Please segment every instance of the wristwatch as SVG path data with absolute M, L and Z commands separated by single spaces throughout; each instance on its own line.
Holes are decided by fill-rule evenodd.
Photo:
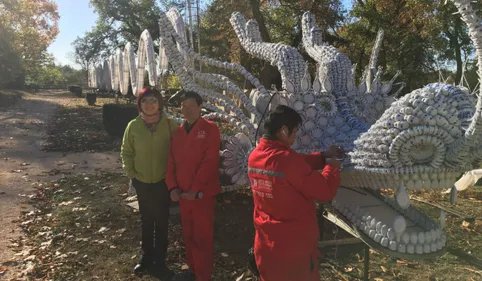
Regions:
M 203 197 L 203 192 L 197 192 L 195 198 L 196 199 L 202 199 Z

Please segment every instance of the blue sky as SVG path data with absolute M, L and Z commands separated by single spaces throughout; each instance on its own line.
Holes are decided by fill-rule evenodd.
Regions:
M 68 54 L 73 52 L 73 48 L 71 44 L 78 36 L 82 36 L 85 32 L 90 31 L 95 24 L 98 16 L 94 13 L 93 8 L 89 7 L 89 0 L 56 0 L 60 17 L 59 22 L 59 32 L 54 43 L 49 46 L 48 52 L 53 54 L 57 63 L 74 65 L 74 63 L 68 56 Z
M 59 24 L 59 29 L 60 31 L 56 39 L 53 44 L 49 46 L 48 51 L 54 55 L 56 62 L 64 65 L 68 64 L 78 68 L 69 56 L 69 54 L 73 52 L 72 42 L 79 36 L 83 36 L 85 32 L 90 31 L 95 24 L 97 19 L 97 15 L 94 12 L 92 7 L 90 7 L 89 0 L 56 0 L 60 17 Z M 352 0 L 341 0 L 346 7 L 351 7 Z

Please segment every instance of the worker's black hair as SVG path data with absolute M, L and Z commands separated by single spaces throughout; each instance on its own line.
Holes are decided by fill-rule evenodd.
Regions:
M 183 91 L 180 96 L 179 101 L 181 103 L 185 100 L 189 99 L 190 98 L 195 99 L 196 103 L 199 105 L 201 105 L 203 102 L 202 97 L 197 93 L 193 91 Z
M 264 124 L 264 128 L 266 132 L 270 135 L 274 136 L 280 130 L 282 126 L 286 126 L 288 129 L 290 135 L 295 128 L 299 126 L 302 122 L 302 116 L 293 109 L 287 106 L 283 105 L 279 105 L 270 111 L 268 116 Z

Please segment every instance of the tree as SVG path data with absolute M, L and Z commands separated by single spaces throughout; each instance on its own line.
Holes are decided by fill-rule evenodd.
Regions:
M 136 50 L 141 33 L 147 28 L 154 41 L 159 38 L 159 29 L 158 22 L 161 10 L 155 0 L 141 0 L 137 1 L 117 0 L 91 0 L 91 3 L 99 17 L 96 28 L 109 33 L 110 38 L 114 40 L 112 43 L 120 43 L 113 38 L 124 39 L 124 42 L 130 42 Z M 105 25 L 111 28 L 105 31 Z
M 418 88 L 429 82 L 433 82 L 434 78 L 438 78 L 436 57 L 437 53 L 435 47 L 442 44 L 440 34 L 442 29 L 440 21 L 434 14 L 436 10 L 436 3 L 432 0 L 364 0 L 358 0 L 350 13 L 354 20 L 340 28 L 339 33 L 350 43 L 339 46 L 357 65 L 358 77 L 368 64 L 372 48 L 379 29 L 383 29 L 385 34 L 382 47 L 379 54 L 378 64 L 383 67 L 386 73 L 384 79 L 390 79 L 399 69 L 403 72 L 400 79 L 407 83 L 406 91 Z
M 22 72 L 22 66 L 20 58 L 13 48 L 12 43 L 12 33 L 0 24 L 0 87 L 6 87 L 10 85 Z
M 91 0 L 90 3 L 99 17 L 95 27 L 83 36 L 76 39 L 72 44 L 74 48 L 73 60 L 84 69 L 88 68 L 89 64 L 99 63 L 115 53 L 116 48 L 123 48 L 127 42 L 131 43 L 135 51 L 138 47 L 139 37 L 146 28 L 149 32 L 154 42 L 155 51 L 158 52 L 158 47 L 159 29 L 158 22 L 161 9 L 154 0 L 127 1 L 125 0 Z M 160 1 L 172 5 L 179 1 Z
M 437 12 L 436 14 L 442 25 L 442 39 L 444 39 L 441 45 L 437 46 L 440 53 L 440 60 L 446 60 L 450 62 L 455 61 L 456 70 L 455 80 L 458 84 L 461 80 L 463 71 L 464 63 L 474 52 L 474 48 L 471 44 L 471 40 L 468 34 L 468 29 L 466 24 L 462 20 L 453 2 L 449 1 L 448 3 L 441 2 L 437 8 Z M 475 11 L 482 11 L 482 2 L 474 2 L 473 5 Z
M 322 26 L 326 40 L 332 43 L 342 39 L 336 35 L 336 27 L 343 21 L 345 12 L 339 0 L 320 0 L 310 1 L 280 0 L 249 0 L 248 5 L 243 1 L 214 0 L 203 15 L 202 22 L 202 50 L 203 54 L 217 59 L 240 63 L 253 74 L 259 77 L 264 86 L 270 88 L 272 84 L 276 84 L 279 88 L 281 84 L 281 77 L 276 68 L 266 62 L 253 58 L 242 49 L 229 20 L 232 13 L 236 11 L 242 13 L 246 19 L 255 19 L 258 23 L 262 39 L 266 42 L 277 42 L 296 47 L 300 47 L 298 51 L 303 52 L 301 45 L 301 19 L 304 11 L 312 11 Z
M 96 26 L 92 31 L 88 32 L 82 37 L 77 37 L 72 44 L 74 48 L 73 57 L 74 62 L 82 67 L 82 69 L 87 70 L 90 64 L 98 63 L 106 59 L 110 55 L 114 53 L 116 48 L 121 44 L 122 37 L 119 37 L 119 32 L 114 30 L 114 28 L 101 20 L 99 20 Z
M 0 25 L 11 31 L 11 35 L 10 39 L 13 50 L 21 60 L 22 68 L 23 73 L 27 73 L 41 63 L 45 56 L 47 48 L 53 41 L 58 33 L 58 27 L 57 25 L 59 17 L 56 4 L 50 0 L 3 0 L 0 4 Z

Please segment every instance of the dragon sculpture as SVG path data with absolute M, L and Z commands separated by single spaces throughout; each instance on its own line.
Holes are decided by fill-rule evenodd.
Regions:
M 446 242 L 444 231 L 446 213 L 442 212 L 438 223 L 411 205 L 407 190 L 452 188 L 451 201 L 456 199 L 455 181 L 464 172 L 478 167 L 482 159 L 481 139 L 482 127 L 482 95 L 475 97 L 466 88 L 442 83 L 433 83 L 410 93 L 397 100 L 393 97 L 404 87 L 401 82 L 396 93 L 392 94 L 398 73 L 390 82 L 381 82 L 382 70 L 376 66 L 383 33 L 379 32 L 370 60 L 360 85 L 355 85 L 354 68 L 349 58 L 334 47 L 323 42 L 321 32 L 310 13 L 304 13 L 302 23 L 303 45 L 306 51 L 317 63 L 315 77 L 311 79 L 308 66 L 296 48 L 279 44 L 263 42 L 256 21 L 246 21 L 240 13 L 232 13 L 231 23 L 244 49 L 250 54 L 276 66 L 282 77 L 282 90 L 264 88 L 259 80 L 238 64 L 223 62 L 201 56 L 188 47 L 183 19 L 174 8 L 159 17 L 160 47 L 157 65 L 153 48 L 153 40 L 147 30 L 142 33 L 136 57 L 130 43 L 102 64 L 89 70 L 89 87 L 117 91 L 127 95 L 129 79 L 135 95 L 142 89 L 146 67 L 148 72 L 150 85 L 155 86 L 160 75 L 167 73 L 169 63 L 178 77 L 184 89 L 195 91 L 201 94 L 205 100 L 205 107 L 212 111 L 204 118 L 228 121 L 238 132 L 233 136 L 223 136 L 227 143 L 222 151 L 224 172 L 231 177 L 233 185 L 223 189 L 227 191 L 248 186 L 247 159 L 262 131 L 263 116 L 269 107 L 278 104 L 290 105 L 305 118 L 292 148 L 302 154 L 323 150 L 334 144 L 344 146 L 348 153 L 343 161 L 342 186 L 331 204 L 341 219 L 352 226 L 371 243 L 393 256 L 413 257 L 419 259 L 444 253 Z M 482 86 L 482 22 L 473 11 L 469 0 L 453 0 L 469 29 L 477 54 L 480 82 Z M 195 61 L 241 74 L 255 87 L 248 97 L 239 86 L 227 77 L 219 74 L 204 73 L 194 69 Z M 377 190 L 388 187 L 397 190 L 395 197 L 383 197 Z M 239 109 L 232 95 L 243 104 L 244 110 Z

